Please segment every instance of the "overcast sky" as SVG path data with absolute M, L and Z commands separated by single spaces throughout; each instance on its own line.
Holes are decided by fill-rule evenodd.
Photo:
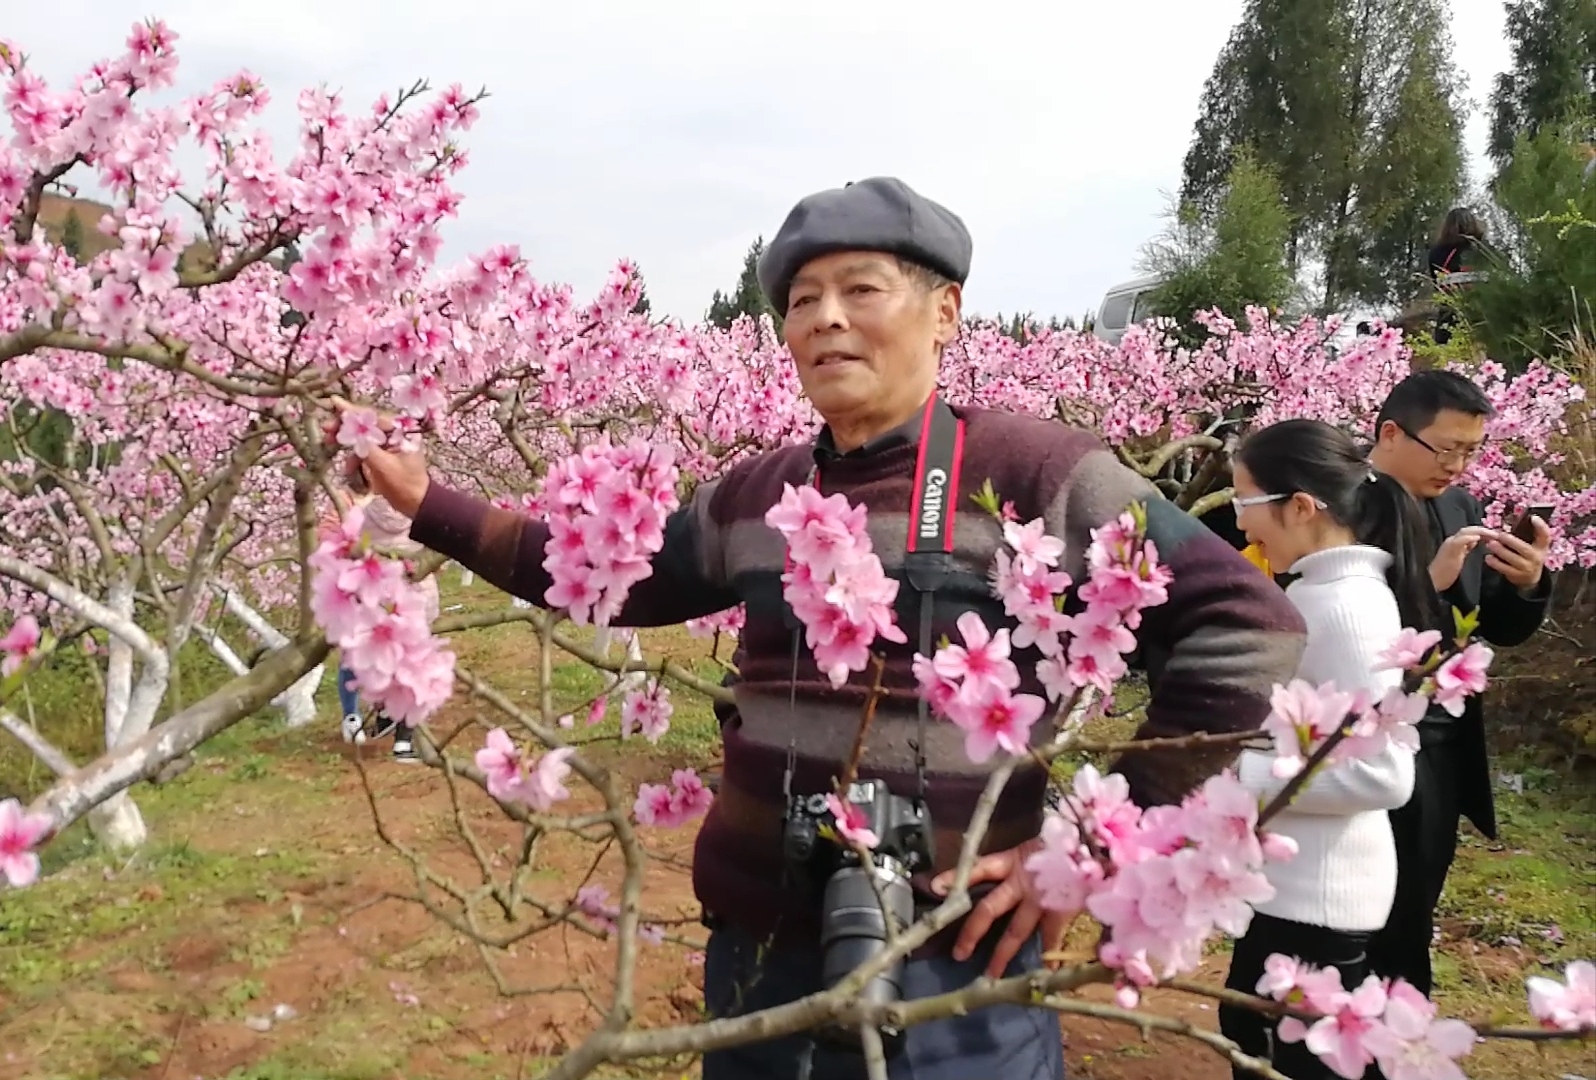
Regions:
M 1098 3 L 997 0 L 957 4 L 940 0 L 529 0 L 525 1 L 173 0 L 9 2 L 1 33 L 20 44 L 46 79 L 59 84 L 120 49 L 131 22 L 155 11 L 179 34 L 179 90 L 190 93 L 244 66 L 263 78 L 275 95 L 266 123 L 280 146 L 290 140 L 297 90 L 320 82 L 345 90 L 351 110 L 419 77 L 490 89 L 479 123 L 467 136 L 472 162 L 457 180 L 466 197 L 444 252 L 452 259 L 500 242 L 518 243 L 539 278 L 569 282 L 586 298 L 620 256 L 640 262 L 655 311 L 696 321 L 716 288 L 729 289 L 755 234 L 772 235 L 795 200 L 810 192 L 874 174 L 893 174 L 962 215 L 975 238 L 966 312 L 1077 315 L 1095 307 L 1107 287 L 1132 275 L 1139 246 L 1156 232 L 1188 144 L 1202 86 L 1243 0 L 1114 0 Z M 1501 0 L 1451 0 L 1455 58 L 1477 103 L 1508 60 Z M 1485 121 L 1477 109 L 1468 128 L 1475 180 L 1480 175 Z

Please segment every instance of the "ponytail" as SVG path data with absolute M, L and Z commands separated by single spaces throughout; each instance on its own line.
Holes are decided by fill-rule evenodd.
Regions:
M 1446 631 L 1443 621 L 1444 608 L 1430 578 L 1429 567 L 1435 555 L 1435 547 L 1429 525 L 1419 504 L 1398 481 L 1387 475 L 1371 470 L 1356 494 L 1354 520 L 1350 523 L 1359 542 L 1386 550 L 1393 558 L 1385 576 L 1395 596 L 1404 626 Z

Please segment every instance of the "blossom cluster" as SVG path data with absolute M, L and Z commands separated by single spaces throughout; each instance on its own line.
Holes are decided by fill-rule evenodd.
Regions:
M 806 629 L 806 642 L 818 667 L 835 687 L 844 684 L 851 673 L 864 670 L 869 661 L 869 646 L 878 638 L 904 644 L 908 639 L 894 621 L 893 606 L 900 584 L 886 575 L 865 526 L 866 509 L 851 505 L 844 495 L 822 496 L 814 486 L 786 484 L 780 502 L 765 514 L 765 523 L 782 534 L 788 545 L 787 567 L 782 576 L 784 597 Z
M 627 692 L 623 700 L 621 722 L 621 735 L 624 740 L 635 732 L 640 733 L 652 744 L 657 744 L 659 740 L 669 729 L 673 709 L 669 689 L 656 679 L 650 681 L 645 689 Z
M 4 635 L 0 637 L 0 678 L 8 677 L 21 668 L 34 654 L 41 644 L 41 632 L 36 618 L 30 614 L 17 617 Z
M 1213 777 L 1179 804 L 1141 809 L 1130 801 L 1128 781 L 1117 773 L 1103 777 L 1090 764 L 1079 769 L 1059 811 L 1046 816 L 1039 849 L 1025 860 L 1046 909 L 1070 915 L 1085 911 L 1111 931 L 1099 959 L 1121 973 L 1121 1003 L 1134 1006 L 1137 988 L 1197 968 L 1203 942 L 1217 930 L 1238 937 L 1250 924 L 1252 905 L 1270 900 L 1275 892 L 1262 871 L 1265 860 L 1288 860 L 1297 850 L 1290 838 L 1258 829 L 1259 803 L 1228 771 Z
M 534 760 L 517 747 L 501 726 L 487 732 L 484 746 L 475 753 L 475 763 L 484 775 L 489 794 L 502 802 L 526 805 L 540 812 L 546 812 L 556 803 L 570 797 L 564 782 L 572 770 L 567 760 L 576 752 L 570 746 L 552 749 Z
M 342 653 L 342 663 L 354 673 L 356 686 L 363 698 L 380 706 L 388 717 L 414 726 L 425 721 L 448 700 L 453 688 L 454 656 L 442 640 L 433 636 L 430 626 L 437 613 L 435 587 L 409 580 L 404 561 L 379 555 L 364 535 L 364 509 L 356 506 L 310 556 L 309 565 L 313 573 L 311 607 L 314 618 Z
M 40 874 L 40 861 L 35 849 L 51 834 L 53 822 L 46 815 L 29 813 L 16 798 L 8 798 L 0 802 L 0 874 L 13 889 L 32 885 Z
M 1370 975 L 1356 987 L 1344 987 L 1338 969 L 1317 968 L 1279 953 L 1268 958 L 1255 992 L 1304 1015 L 1283 1017 L 1277 1028 L 1281 1041 L 1303 1044 L 1341 1077 L 1360 1080 L 1372 1064 L 1389 1080 L 1464 1080 L 1457 1061 L 1470 1053 L 1479 1039 L 1476 1030 L 1461 1020 L 1438 1017 L 1436 1006 L 1408 982 Z M 1564 983 L 1538 975 L 1526 980 L 1530 1011 L 1546 1030 L 1572 1033 L 1596 1030 L 1596 966 L 1587 960 L 1568 963 Z
M 704 815 L 713 801 L 713 795 L 693 768 L 673 769 L 670 785 L 645 783 L 641 784 L 634 805 L 634 816 L 640 825 L 661 827 L 677 827 Z
M 1568 964 L 1563 983 L 1540 976 L 1527 979 L 1530 1010 L 1544 1028 L 1559 1031 L 1579 1031 L 1596 1030 L 1596 964 L 1582 959 Z
M 695 638 L 713 638 L 717 633 L 733 638 L 739 637 L 746 622 L 746 606 L 740 604 L 725 611 L 701 618 L 690 620 L 685 624 L 688 634 Z
M 1022 525 L 1005 519 L 1002 527 L 1006 548 L 995 553 L 992 589 L 1017 627 L 990 631 L 976 613 L 966 613 L 956 622 L 963 644 L 945 643 L 931 658 L 916 653 L 914 669 L 920 692 L 936 711 L 966 732 L 966 752 L 973 761 L 984 762 L 998 749 L 1013 754 L 1026 752 L 1032 728 L 1047 706 L 1039 695 L 1015 692 L 1022 680 L 1012 650 L 1034 648 L 1041 656 L 1035 671 L 1048 700 L 1059 702 L 1089 684 L 1107 694 L 1126 670 L 1124 655 L 1135 649 L 1134 629 L 1140 625 L 1141 609 L 1166 602 L 1170 571 L 1158 563 L 1155 544 L 1145 538 L 1137 515 L 1128 511 L 1093 532 L 1087 555 L 1089 578 L 1077 591 L 1086 608 L 1076 615 L 1063 614 L 1064 600 L 1073 580 L 1058 568 L 1065 542 L 1047 535 L 1041 518 Z
M 621 908 L 611 900 L 608 889 L 603 884 L 589 883 L 579 888 L 571 906 L 583 915 L 599 929 L 608 934 L 617 933 Z M 656 924 L 640 923 L 637 932 L 639 938 L 652 944 L 660 944 L 664 938 L 664 928 Z
M 1281 780 L 1298 775 L 1317 751 L 1338 732 L 1347 729 L 1325 757 L 1326 765 L 1377 755 L 1393 744 L 1410 752 L 1419 749 L 1416 725 L 1433 702 L 1455 717 L 1462 714 L 1466 698 L 1483 692 L 1494 650 L 1474 641 L 1444 657 L 1434 650 L 1441 640 L 1440 631 L 1406 629 L 1377 658 L 1374 670 L 1420 670 L 1427 674 L 1416 691 L 1394 686 L 1377 702 L 1364 689 L 1350 694 L 1327 682 L 1316 687 L 1299 678 L 1272 691 L 1271 711 L 1262 728 L 1276 743 L 1270 772 Z
M 1471 1052 L 1477 1038 L 1475 1031 L 1463 1021 L 1436 1017 L 1436 1006 L 1404 980 L 1387 980 L 1371 974 L 1356 988 L 1343 988 L 1340 972 L 1334 968 L 1318 969 L 1277 953 L 1266 960 L 1265 970 L 1256 987 L 1257 993 L 1317 1017 L 1310 1023 L 1291 1015 L 1278 1024 L 1278 1038 L 1287 1043 L 1302 1043 L 1341 1077 L 1360 1080 L 1369 1066 L 1376 1063 L 1387 1080 L 1464 1080 L 1456 1061 Z
M 544 597 L 551 608 L 568 610 L 574 622 L 607 626 L 620 612 L 628 590 L 651 574 L 650 558 L 663 546 L 665 520 L 678 504 L 676 489 L 678 474 L 671 451 L 634 438 L 623 445 L 612 445 L 606 437 L 551 466 L 541 486 L 541 500 L 551 532 L 543 565 L 554 581 Z

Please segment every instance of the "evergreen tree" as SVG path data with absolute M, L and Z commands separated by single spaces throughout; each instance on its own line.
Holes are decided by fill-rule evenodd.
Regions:
M 1077 322 L 1073 316 L 1053 316 L 1044 321 L 1032 313 L 1017 314 L 1007 318 L 1000 312 L 989 321 L 994 324 L 998 332 L 1022 345 L 1029 343 L 1043 333 L 1078 329 Z M 987 322 L 981 315 L 966 316 L 966 322 Z
M 69 210 L 63 223 L 60 244 L 76 262 L 83 262 L 83 229 L 82 222 L 75 208 Z
M 1507 164 L 1492 185 L 1499 212 L 1491 223 L 1486 267 L 1490 277 L 1464 290 L 1456 303 L 1460 313 L 1471 326 L 1473 338 L 1487 349 L 1491 358 L 1517 370 L 1533 358 L 1550 358 L 1566 352 L 1572 337 L 1596 338 L 1596 231 L 1567 222 L 1596 220 L 1596 177 L 1590 173 L 1583 124 L 1567 120 L 1561 124 L 1544 124 L 1533 134 L 1521 133 L 1507 155 Z
M 744 264 L 736 288 L 730 296 L 724 295 L 718 290 L 714 293 L 705 321 L 723 329 L 729 328 L 740 314 L 756 318 L 765 313 L 771 316 L 779 336 L 783 320 L 766 299 L 758 283 L 757 267 L 765 248 L 761 235 L 753 243 L 745 256 Z
M 1205 87 L 1193 141 L 1184 164 L 1182 199 L 1212 213 L 1240 147 L 1248 146 L 1276 176 L 1291 222 L 1287 246 L 1288 269 L 1295 272 L 1312 258 L 1323 268 L 1320 310 L 1332 310 L 1352 300 L 1386 304 L 1405 296 L 1436 207 L 1450 205 L 1462 189 L 1461 113 L 1440 0 L 1249 0 Z M 1420 234 L 1397 242 L 1404 230 Z
M 1489 153 L 1500 168 L 1507 165 L 1519 134 L 1534 135 L 1545 126 L 1572 119 L 1596 120 L 1596 0 L 1508 0 L 1505 32 L 1512 44 L 1512 69 L 1497 76 L 1490 102 L 1492 113 Z
M 1371 142 L 1358 178 L 1355 204 L 1335 262 L 1329 268 L 1343 293 L 1374 303 L 1399 303 L 1430 287 L 1425 279 L 1427 253 L 1433 233 L 1459 196 L 1465 171 L 1462 116 L 1454 103 L 1462 98 L 1462 86 L 1445 58 L 1450 51 L 1438 11 L 1423 4 L 1412 15 L 1407 51 L 1397 65 L 1395 93 L 1373 125 Z
M 1259 163 L 1249 147 L 1237 150 L 1225 184 L 1212 210 L 1189 201 L 1176 206 L 1164 234 L 1145 248 L 1140 270 L 1164 279 L 1150 297 L 1153 312 L 1176 319 L 1178 337 L 1194 348 L 1208 335 L 1193 315 L 1216 307 L 1239 321 L 1248 306 L 1264 306 L 1277 313 L 1291 304 L 1297 291 L 1289 260 L 1292 220 L 1274 170 Z

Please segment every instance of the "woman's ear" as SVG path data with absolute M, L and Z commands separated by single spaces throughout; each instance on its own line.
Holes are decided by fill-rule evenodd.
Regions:
M 1298 513 L 1300 519 L 1305 521 L 1311 519 L 1317 511 L 1318 507 L 1314 497 L 1304 492 L 1295 492 L 1289 501 L 1289 505 Z

